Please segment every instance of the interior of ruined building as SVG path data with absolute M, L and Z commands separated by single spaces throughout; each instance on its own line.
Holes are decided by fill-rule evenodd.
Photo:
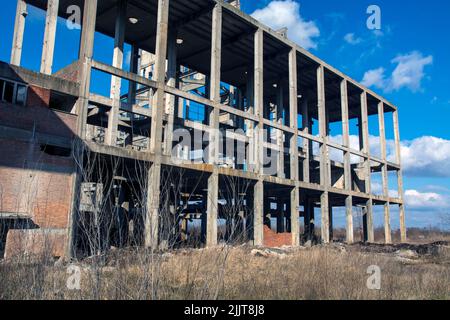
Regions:
M 148 247 L 213 246 L 220 242 L 247 243 L 270 246 L 297 245 L 306 241 L 374 241 L 374 206 L 380 207 L 386 242 L 391 242 L 390 210 L 394 205 L 400 217 L 402 240 L 406 240 L 399 144 L 398 110 L 395 106 L 293 43 L 285 36 L 286 30 L 271 30 L 239 10 L 239 1 L 201 0 L 93 0 L 85 4 L 83 0 L 19 0 L 10 62 L 0 62 L 0 194 L 0 253 L 12 256 L 23 251 L 34 252 L 48 246 L 54 255 L 89 255 L 116 247 L 135 245 Z M 30 70 L 20 59 L 26 29 L 27 9 L 31 6 L 47 11 L 40 72 Z M 83 14 L 76 59 L 63 67 L 53 71 L 54 49 L 63 38 L 56 36 L 55 28 L 64 28 L 69 15 L 67 7 L 77 5 Z M 346 217 L 346 238 L 333 237 L 333 214 L 341 210 Z M 217 151 L 202 135 L 218 128 L 225 138 Z M 275 160 L 267 164 L 254 165 L 248 159 L 255 149 Z M 395 137 L 397 158 L 387 157 L 386 135 Z M 381 150 L 372 153 L 369 139 L 380 139 Z M 110 55 L 104 54 L 104 41 L 114 44 Z M 376 123 L 379 132 L 370 133 L 368 122 Z M 256 129 L 266 129 L 265 135 L 255 135 Z M 359 240 L 356 230 L 360 227 L 363 233 Z M 373 187 L 378 178 L 382 188 Z

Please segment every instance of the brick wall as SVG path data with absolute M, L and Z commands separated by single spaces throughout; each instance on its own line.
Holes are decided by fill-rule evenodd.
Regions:
M 264 226 L 264 246 L 269 247 L 274 247 L 291 246 L 292 244 L 292 234 L 290 233 L 277 233 L 269 228 L 268 226 Z
M 29 256 L 40 256 L 43 254 L 54 257 L 59 257 L 64 256 L 65 248 L 67 241 L 67 231 L 55 229 L 51 230 L 41 229 L 35 229 L 31 230 L 9 230 L 7 237 L 7 244 L 5 248 L 5 258 L 8 259 L 20 256 L 21 254 L 25 254 Z
M 7 237 L 6 254 L 12 256 L 22 252 L 36 253 L 50 245 L 52 251 L 56 257 L 63 252 L 66 241 L 69 214 L 71 207 L 72 174 L 74 170 L 74 164 L 70 156 L 66 157 L 57 156 L 44 152 L 47 141 L 71 141 L 75 135 L 76 121 L 77 116 L 49 109 L 50 91 L 31 87 L 26 106 L 19 106 L 0 103 L 0 212 L 11 213 L 30 218 L 39 229 L 35 230 L 10 230 Z M 37 141 L 38 136 L 45 140 Z

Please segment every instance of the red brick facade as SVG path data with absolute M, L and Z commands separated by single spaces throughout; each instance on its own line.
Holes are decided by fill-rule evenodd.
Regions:
M 291 246 L 292 244 L 292 234 L 290 233 L 277 233 L 272 230 L 267 226 L 264 226 L 264 246 L 269 247 L 274 247 Z
M 65 147 L 70 150 L 70 144 L 75 134 L 77 116 L 49 109 L 50 91 L 43 88 L 29 87 L 26 107 L 0 103 L 0 127 L 1 131 L 0 144 L 0 212 L 30 218 L 37 229 L 33 230 L 9 230 L 6 245 L 6 256 L 12 257 L 20 252 L 37 253 L 41 249 L 46 249 L 50 248 L 56 257 L 62 254 L 66 241 L 66 233 L 71 203 L 72 173 L 74 172 L 74 165 L 70 155 L 65 156 L 55 155 L 48 151 L 48 146 Z

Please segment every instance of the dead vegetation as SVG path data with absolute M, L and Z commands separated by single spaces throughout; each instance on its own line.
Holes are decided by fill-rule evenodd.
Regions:
M 141 250 L 128 249 L 114 250 L 108 254 L 89 258 L 73 265 L 62 261 L 54 262 L 47 259 L 6 261 L 0 262 L 0 299 L 230 299 L 450 299 L 450 248 L 447 241 L 430 245 L 389 246 L 356 244 L 352 246 L 337 244 L 307 248 L 256 249 L 248 246 L 233 247 L 223 246 L 213 249 L 184 249 L 163 253 L 152 253 Z M 366 285 L 369 275 L 367 270 L 372 264 L 381 268 L 381 290 L 369 290 Z M 66 285 L 69 275 L 68 266 L 80 267 L 81 273 L 80 290 L 69 290 Z

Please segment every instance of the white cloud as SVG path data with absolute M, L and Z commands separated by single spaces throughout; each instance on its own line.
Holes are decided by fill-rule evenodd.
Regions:
M 424 70 L 425 66 L 429 65 L 433 63 L 433 59 L 432 55 L 425 57 L 419 52 L 415 51 L 411 53 L 404 55 L 400 55 L 393 59 L 391 63 L 397 63 L 397 67 L 395 69 L 392 74 L 390 83 L 389 90 L 396 91 L 404 87 L 408 88 L 413 91 L 417 91 L 421 89 L 421 82 L 425 75 Z
M 349 44 L 354 45 L 356 45 L 362 42 L 362 38 L 357 37 L 356 38 L 354 33 L 349 33 L 344 36 L 344 40 Z
M 426 57 L 421 53 L 416 51 L 403 55 L 399 55 L 395 58 L 391 60 L 391 64 L 397 64 L 390 77 L 386 77 L 384 68 L 380 68 L 367 71 L 364 75 L 362 83 L 370 88 L 372 86 L 380 89 L 384 88 L 384 91 L 388 92 L 397 91 L 403 88 L 406 88 L 414 92 L 420 91 L 422 82 L 425 76 L 425 67 L 433 63 L 433 56 L 430 55 Z
M 410 141 L 401 141 L 401 147 L 402 167 L 405 175 L 419 177 L 439 177 L 446 178 L 450 177 L 450 140 L 429 136 L 423 136 Z M 380 157 L 381 153 L 380 142 L 380 137 L 371 135 L 369 137 L 370 151 L 372 155 Z M 395 141 L 389 139 L 386 141 L 387 153 L 387 157 L 388 161 L 395 163 L 396 159 Z M 350 147 L 355 150 L 359 150 L 359 137 L 356 135 L 350 135 Z M 342 152 L 332 149 L 330 156 L 331 160 L 342 161 Z M 336 143 L 342 143 L 342 135 L 330 136 L 331 140 Z M 361 162 L 359 156 L 352 156 L 351 161 L 353 163 Z
M 266 7 L 257 10 L 251 14 L 254 18 L 276 30 L 286 27 L 288 28 L 288 37 L 295 42 L 306 49 L 317 48 L 317 44 L 314 39 L 320 36 L 320 31 L 314 21 L 305 21 L 300 14 L 300 4 L 292 0 L 285 0 L 283 1 L 271 1 Z
M 386 81 L 385 76 L 385 69 L 381 67 L 380 68 L 372 70 L 367 71 L 364 75 L 362 82 L 361 82 L 364 86 L 369 87 L 375 87 L 381 89 L 384 87 Z
M 413 176 L 442 177 L 450 177 L 450 140 L 447 140 L 435 137 L 425 136 L 410 141 L 402 142 L 401 148 L 402 162 L 403 167 L 406 174 Z
M 450 197 L 447 195 L 440 194 L 433 192 L 420 192 L 416 190 L 405 190 L 405 202 L 408 209 L 413 210 L 425 210 L 430 211 L 450 209 Z

